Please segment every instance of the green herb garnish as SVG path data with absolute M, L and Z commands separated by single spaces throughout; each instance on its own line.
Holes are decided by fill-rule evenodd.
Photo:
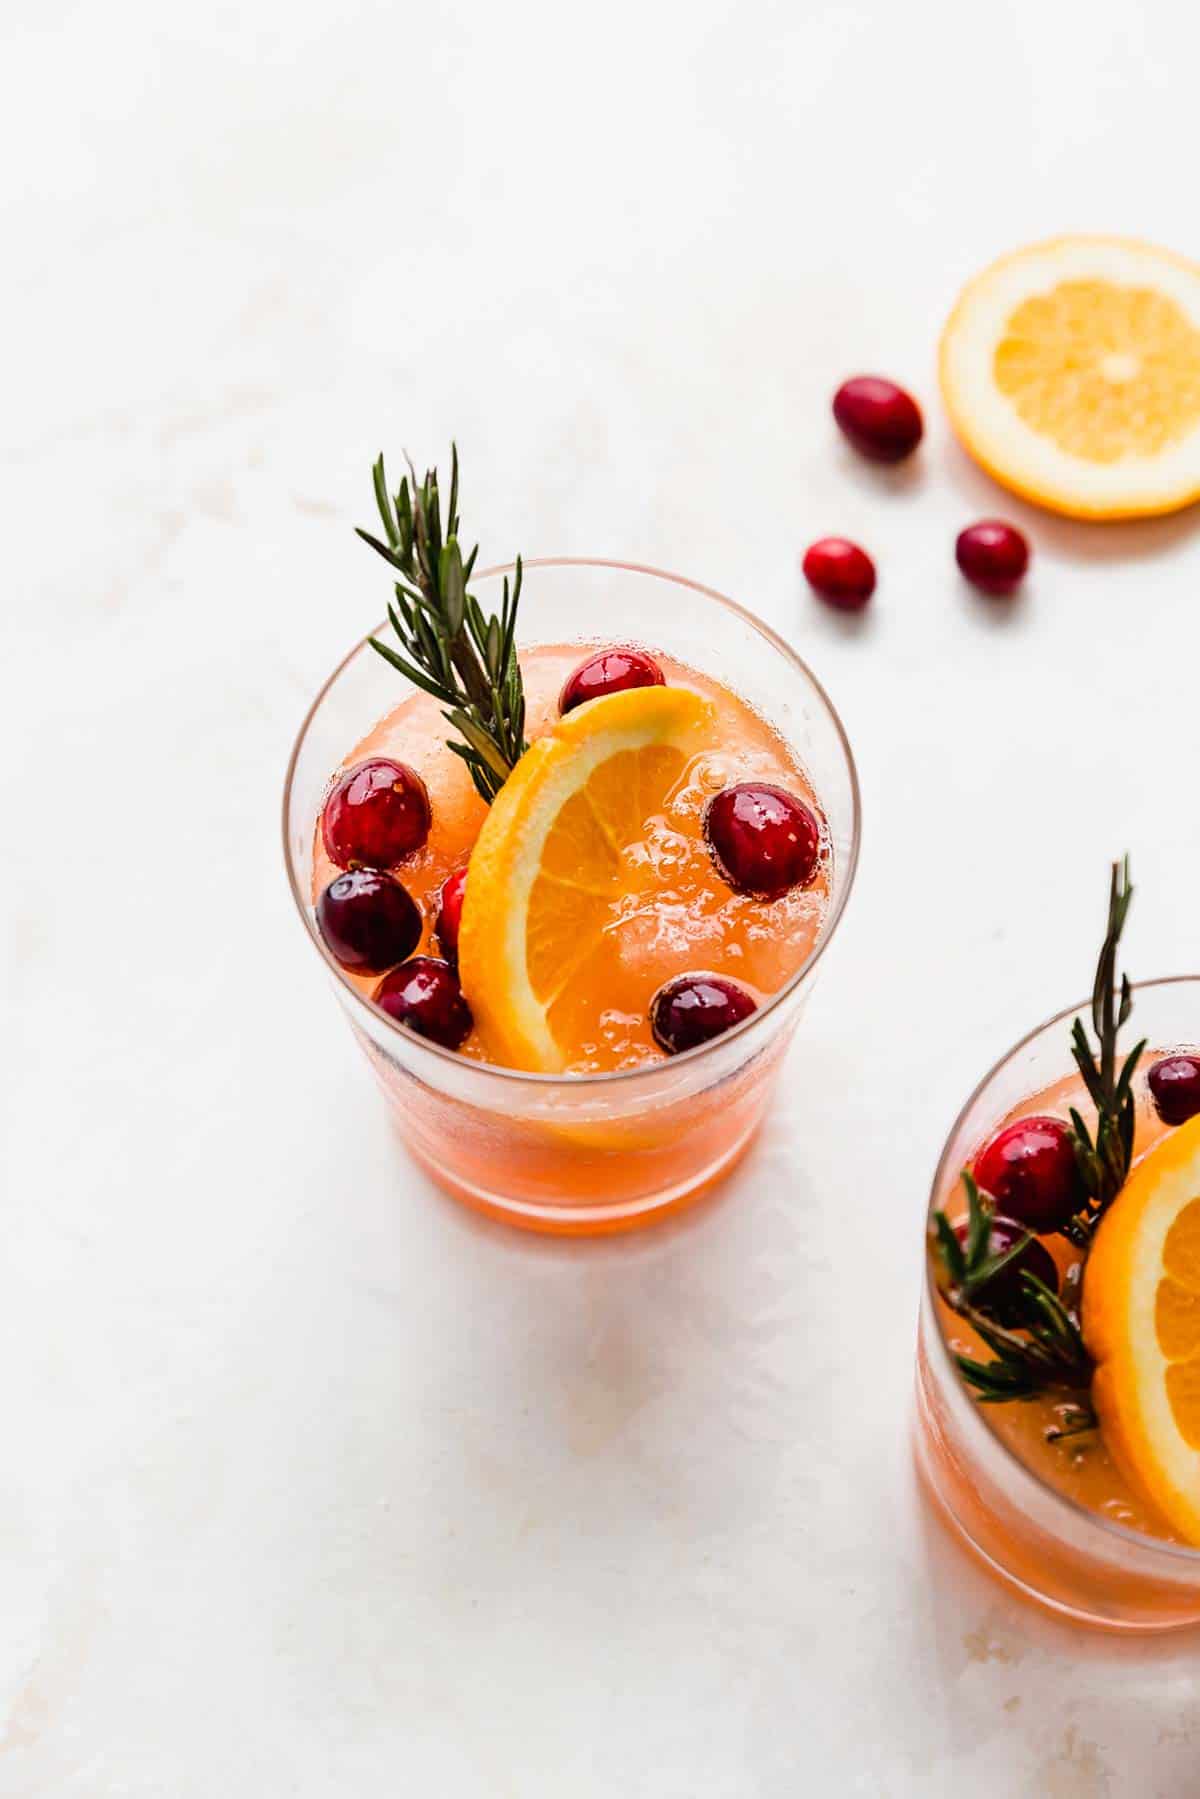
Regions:
M 968 1208 L 967 1239 L 961 1244 L 944 1211 L 935 1212 L 931 1234 L 938 1263 L 938 1289 L 952 1309 L 971 1325 L 996 1358 L 987 1364 L 957 1353 L 958 1369 L 984 1403 L 1031 1398 L 1052 1388 L 1088 1389 L 1094 1367 L 1083 1342 L 1078 1315 L 1036 1277 L 1021 1269 L 1006 1296 L 1005 1325 L 988 1315 L 986 1287 L 1032 1240 L 1028 1232 L 999 1255 L 990 1255 L 991 1222 L 995 1207 L 991 1196 L 981 1194 L 970 1172 L 963 1172 Z M 1133 1010 L 1130 980 L 1117 972 L 1117 954 L 1133 894 L 1128 857 L 1112 866 L 1106 931 L 1095 972 L 1091 1010 L 1095 1049 L 1081 1018 L 1074 1019 L 1070 1049 L 1097 1115 L 1091 1131 L 1076 1108 L 1070 1109 L 1071 1133 L 1082 1196 L 1078 1210 L 1059 1228 L 1085 1255 L 1097 1225 L 1127 1180 L 1133 1154 L 1136 1109 L 1131 1085 L 1146 1043 L 1143 1039 L 1119 1062 L 1118 1037 Z M 1055 1440 L 1095 1426 L 1091 1404 L 1081 1400 L 1072 1409 L 1072 1424 L 1051 1434 Z
M 985 1363 L 960 1353 L 954 1354 L 959 1371 L 985 1404 L 1033 1398 L 1049 1389 L 1088 1390 L 1094 1365 L 1084 1345 L 1077 1316 L 1037 1277 L 1021 1269 L 1017 1274 L 1017 1291 L 1009 1296 L 1008 1316 L 1015 1307 L 1018 1315 L 1010 1325 L 1002 1325 L 984 1312 L 987 1285 L 1020 1255 L 1033 1236 L 1028 1231 L 999 1255 L 989 1253 L 993 1204 L 981 1194 L 970 1172 L 962 1174 L 968 1205 L 967 1238 L 962 1244 L 943 1210 L 934 1214 L 934 1236 L 940 1263 L 939 1289 L 951 1308 L 972 1327 L 996 1358 Z M 1074 1428 L 1089 1429 L 1096 1422 L 1089 1403 L 1076 1401 L 1076 1411 L 1085 1419 Z
M 467 763 L 478 792 L 490 804 L 528 746 L 524 737 L 525 707 L 521 674 L 515 650 L 515 630 L 522 580 L 522 561 L 517 557 L 512 584 L 504 577 L 500 614 L 487 616 L 467 588 L 478 553 L 477 545 L 463 561 L 458 540 L 458 457 L 452 445 L 452 476 L 444 531 L 436 468 L 419 485 L 411 463 L 394 499 L 389 496 L 382 454 L 373 467 L 374 491 L 386 541 L 359 527 L 357 534 L 398 572 L 388 616 L 404 655 L 372 636 L 371 647 L 411 682 L 443 703 L 445 719 L 458 735 L 448 746 Z
M 1131 1050 L 1118 1071 L 1117 1047 L 1119 1032 L 1132 1013 L 1133 1001 L 1128 975 L 1122 975 L 1118 984 L 1115 960 L 1134 890 L 1129 878 L 1129 857 L 1112 866 L 1107 929 L 1097 965 L 1092 998 L 1092 1021 L 1100 1054 L 1094 1053 L 1081 1019 L 1075 1018 L 1072 1033 L 1072 1054 L 1098 1114 L 1093 1136 L 1076 1109 L 1070 1111 L 1078 1166 L 1087 1197 L 1085 1206 L 1063 1231 L 1079 1247 L 1086 1247 L 1100 1218 L 1125 1184 L 1132 1160 L 1135 1120 L 1132 1080 L 1147 1041 L 1143 1039 Z

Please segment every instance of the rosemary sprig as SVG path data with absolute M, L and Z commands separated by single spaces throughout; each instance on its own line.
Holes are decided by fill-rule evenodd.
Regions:
M 1016 1323 L 1003 1326 L 986 1313 L 986 1288 L 1024 1249 L 1032 1237 L 1028 1232 L 999 1254 L 990 1253 L 992 1207 L 968 1171 L 962 1177 L 968 1203 L 967 1242 L 961 1244 L 944 1211 L 934 1213 L 933 1241 L 939 1264 L 939 1290 L 955 1312 L 969 1323 L 996 1358 L 986 1363 L 956 1352 L 955 1359 L 963 1378 L 975 1389 L 981 1404 L 1033 1398 L 1049 1389 L 1065 1389 L 1076 1395 L 1089 1389 L 1094 1365 L 1084 1345 L 1077 1316 L 1037 1277 L 1021 1269 L 1012 1303 L 1019 1310 Z M 1088 1401 L 1075 1398 L 1080 1431 L 1096 1423 Z
M 515 650 L 515 630 L 522 580 L 522 561 L 517 557 L 512 585 L 504 578 L 500 613 L 487 616 L 467 588 L 478 553 L 477 545 L 463 561 L 459 543 L 457 446 L 452 446 L 452 475 L 444 531 L 436 468 L 419 485 L 412 464 L 394 499 L 389 496 L 382 454 L 373 466 L 375 498 L 387 541 L 359 527 L 356 533 L 398 572 L 388 616 L 404 655 L 372 636 L 371 647 L 412 683 L 444 703 L 444 717 L 458 735 L 448 746 L 467 763 L 477 790 L 490 804 L 528 746 L 524 737 L 525 707 L 521 674 Z
M 966 1243 L 962 1245 L 943 1211 L 934 1214 L 932 1236 L 939 1263 L 939 1289 L 952 1309 L 972 1326 L 996 1359 L 987 1363 L 956 1354 L 959 1370 L 984 1404 L 1031 1398 L 1052 1388 L 1086 1392 L 1094 1367 L 1083 1342 L 1077 1312 L 1026 1270 L 1017 1271 L 1016 1293 L 1005 1296 L 1018 1315 L 1003 1326 L 989 1314 L 984 1289 L 1032 1240 L 1028 1232 L 998 1257 L 989 1253 L 993 1200 L 981 1194 L 970 1172 L 962 1174 L 969 1205 Z M 1097 1115 L 1091 1131 L 1076 1108 L 1070 1110 L 1073 1143 L 1084 1199 L 1076 1212 L 1060 1229 L 1086 1255 L 1096 1226 L 1126 1181 L 1132 1161 L 1135 1121 L 1132 1081 L 1147 1042 L 1143 1038 L 1119 1064 L 1118 1037 L 1133 1010 L 1129 977 L 1117 973 L 1117 956 L 1133 893 L 1127 856 L 1111 870 L 1107 926 L 1094 978 L 1091 1012 L 1095 1049 L 1080 1018 L 1075 1019 L 1071 1035 L 1072 1054 Z M 1094 1428 L 1097 1419 L 1087 1397 L 1072 1401 L 1070 1423 L 1046 1434 L 1051 1442 Z
M 1112 865 L 1107 928 L 1096 969 L 1091 1008 L 1098 1055 L 1093 1049 L 1081 1019 L 1074 1020 L 1071 1051 L 1098 1116 L 1093 1135 L 1076 1109 L 1070 1111 L 1079 1173 L 1087 1198 L 1079 1213 L 1064 1228 L 1064 1233 L 1079 1247 L 1086 1248 L 1100 1218 L 1124 1185 L 1132 1160 L 1135 1120 L 1132 1080 L 1147 1040 L 1138 1041 L 1118 1070 L 1117 1049 L 1119 1032 L 1131 1015 L 1133 1002 L 1128 975 L 1117 976 L 1117 953 L 1133 893 L 1127 857 Z

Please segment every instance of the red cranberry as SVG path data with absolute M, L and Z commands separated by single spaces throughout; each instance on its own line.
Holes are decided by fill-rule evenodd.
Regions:
M 871 557 L 852 541 L 837 537 L 829 537 L 813 543 L 804 555 L 802 566 L 804 575 L 816 593 L 832 607 L 845 611 L 857 611 L 864 607 L 875 589 L 876 573 Z
M 359 973 L 378 973 L 409 956 L 421 938 L 422 920 L 418 907 L 405 888 L 390 875 L 373 869 L 360 868 L 338 875 L 323 891 L 317 903 L 317 920 L 323 939 L 341 966 Z
M 668 1054 L 679 1054 L 722 1034 L 756 1012 L 756 1002 L 745 990 L 732 981 L 714 975 L 692 974 L 678 977 L 663 985 L 654 996 L 650 1009 L 651 1029 L 656 1042 Z
M 767 899 L 777 898 L 795 886 L 808 886 L 816 874 L 821 852 L 821 832 L 816 816 L 803 802 L 780 787 L 760 782 L 746 782 L 723 789 L 709 802 L 704 819 L 705 836 L 717 870 L 734 890 Z
M 1179 1054 L 1159 1059 L 1149 1070 L 1147 1080 L 1159 1118 L 1168 1125 L 1177 1126 L 1200 1113 L 1200 1056 L 1192 1054 Z
M 439 945 L 445 958 L 452 964 L 456 964 L 463 901 L 468 871 L 464 868 L 448 876 L 441 886 L 436 921 L 436 931 Z
M 331 859 L 344 869 L 356 865 L 387 869 L 423 846 L 430 832 L 431 816 L 428 794 L 422 779 L 410 768 L 388 758 L 372 758 L 345 772 L 327 798 L 321 819 L 325 848 Z
M 448 962 L 432 957 L 417 955 L 386 975 L 375 991 L 374 1000 L 392 1019 L 421 1036 L 451 1050 L 457 1050 L 472 1029 L 473 1019 L 456 975 Z
M 851 444 L 865 457 L 883 463 L 894 463 L 904 459 L 915 449 L 923 434 L 922 415 L 916 403 L 904 389 L 883 377 L 861 376 L 845 381 L 833 397 L 833 412 L 838 425 Z
M 1027 1313 L 1021 1276 L 1023 1272 L 1033 1276 L 1054 1293 L 1058 1292 L 1058 1274 L 1056 1264 L 1046 1247 L 1035 1238 L 1031 1238 L 1024 1248 L 993 1278 L 978 1288 L 970 1303 L 1002 1325 L 1017 1325 Z M 1027 1234 L 1027 1227 L 1013 1219 L 997 1214 L 992 1217 L 988 1247 L 990 1256 L 1002 1255 Z M 954 1227 L 959 1241 L 965 1248 L 969 1225 L 964 1221 Z
M 629 647 L 614 647 L 603 651 L 587 659 L 569 676 L 562 689 L 559 701 L 560 714 L 565 715 L 588 700 L 624 690 L 665 684 L 663 673 L 654 659 L 643 651 Z
M 1036 1116 L 1019 1119 L 997 1133 L 976 1159 L 974 1175 L 979 1187 L 994 1199 L 997 1209 L 1038 1233 L 1059 1230 L 1083 1204 L 1085 1195 L 1078 1169 L 1070 1126 L 1053 1117 Z
M 958 566 L 965 578 L 982 591 L 997 596 L 1010 594 L 1022 580 L 1029 563 L 1029 549 L 1026 539 L 1016 528 L 998 520 L 984 520 L 966 528 L 957 536 L 955 553 Z

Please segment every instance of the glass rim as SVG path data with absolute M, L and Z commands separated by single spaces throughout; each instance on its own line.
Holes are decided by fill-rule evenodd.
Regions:
M 650 565 L 607 558 L 569 556 L 521 558 L 523 569 L 576 567 L 613 570 L 652 577 L 700 593 L 746 623 L 808 682 L 833 727 L 846 766 L 851 798 L 850 839 L 841 886 L 811 951 L 787 982 L 750 1016 L 721 1035 L 669 1059 L 669 1063 L 649 1062 L 634 1068 L 580 1074 L 517 1070 L 489 1062 L 475 1062 L 407 1031 L 356 987 L 322 942 L 299 882 L 290 841 L 289 814 L 296 768 L 312 722 L 329 692 L 372 637 L 387 628 L 386 618 L 354 644 L 325 679 L 303 717 L 287 763 L 282 796 L 283 851 L 289 886 L 304 928 L 324 962 L 355 1003 L 391 1032 L 401 1034 L 419 1057 L 424 1055 L 480 1075 L 544 1089 L 563 1085 L 579 1091 L 644 1081 L 669 1069 L 697 1064 L 737 1040 L 755 1037 L 780 1004 L 811 974 L 834 936 L 854 884 L 859 858 L 862 823 L 861 792 L 857 769 L 845 727 L 823 684 L 785 639 L 755 613 L 715 589 L 690 578 Z M 514 573 L 515 562 L 492 565 L 474 575 L 476 581 Z
M 979 1417 L 978 1424 L 1021 1476 L 1075 1520 L 1080 1520 L 1123 1543 L 1171 1557 L 1181 1562 L 1200 1565 L 1200 1546 L 1169 1542 L 1108 1519 L 1064 1494 L 1037 1475 L 1006 1441 Z M 1091 1010 L 1091 994 L 1085 1000 L 1052 1014 L 1022 1036 L 993 1063 L 972 1090 L 953 1121 L 937 1163 L 925 1215 L 927 1239 L 928 1222 L 953 1164 L 951 1148 L 976 1102 L 981 1099 L 992 1082 L 1013 1059 L 1047 1031 Z M 975 1411 L 978 1403 L 972 1400 L 953 1361 L 936 1305 L 938 1293 L 929 1255 L 925 1255 L 924 1291 L 933 1309 L 934 1333 L 942 1370 L 959 1385 Z M 1200 984 L 1200 973 L 1155 977 L 1130 984 L 1133 993 L 1191 984 Z

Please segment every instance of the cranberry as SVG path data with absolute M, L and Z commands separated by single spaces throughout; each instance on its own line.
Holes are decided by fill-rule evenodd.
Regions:
M 1179 1054 L 1161 1058 L 1148 1071 L 1148 1084 L 1159 1118 L 1168 1125 L 1177 1126 L 1200 1113 L 1200 1056 L 1192 1054 Z
M 361 868 L 338 875 L 323 891 L 317 903 L 317 920 L 323 939 L 341 966 L 359 973 L 378 973 L 409 956 L 421 938 L 422 920 L 418 907 L 405 888 L 391 876 L 378 870 Z
M 428 793 L 422 780 L 411 768 L 387 758 L 372 758 L 347 771 L 338 781 L 325 804 L 321 820 L 325 847 L 330 858 L 343 869 L 358 865 L 387 869 L 423 846 L 430 832 L 431 814 Z
M 754 1013 L 757 1008 L 754 999 L 734 982 L 715 975 L 690 974 L 678 977 L 666 983 L 656 993 L 650 1006 L 650 1020 L 653 1036 L 660 1047 L 669 1054 L 679 1054 L 719 1036 Z
M 375 991 L 374 1000 L 392 1019 L 421 1036 L 451 1050 L 457 1050 L 472 1029 L 473 1019 L 457 977 L 448 962 L 432 957 L 417 955 L 386 975 Z
M 777 898 L 792 888 L 812 883 L 821 855 L 821 831 L 816 817 L 804 803 L 781 787 L 761 782 L 746 782 L 723 789 L 709 802 L 704 819 L 705 836 L 717 870 L 734 890 L 768 899 Z
M 964 577 L 980 590 L 993 595 L 1008 595 L 1018 586 L 1028 567 L 1029 549 L 1026 539 L 1016 528 L 999 520 L 983 520 L 964 529 L 957 537 L 955 551 L 957 564 Z
M 836 610 L 857 611 L 864 607 L 875 589 L 876 573 L 871 557 L 852 541 L 837 537 L 828 537 L 813 543 L 805 553 L 802 565 L 804 575 L 817 594 Z
M 861 376 L 845 381 L 832 399 L 834 416 L 844 435 L 861 454 L 874 461 L 889 463 L 901 461 L 915 449 L 923 434 L 922 415 L 916 403 L 905 390 L 884 377 Z
M 665 684 L 663 673 L 655 660 L 644 652 L 632 647 L 613 647 L 605 650 L 587 659 L 569 676 L 562 689 L 559 701 L 560 714 L 565 715 L 588 700 L 625 690 Z
M 974 1175 L 979 1187 L 992 1197 L 998 1209 L 1036 1232 L 1059 1230 L 1084 1203 L 1085 1194 L 1078 1170 L 1071 1127 L 1054 1117 L 1034 1116 L 1019 1119 L 1001 1130 L 984 1148 L 975 1161 Z
M 442 953 L 451 964 L 456 964 L 461 917 L 467 874 L 466 869 L 461 869 L 447 877 L 440 889 L 436 922 L 436 932 Z
M 1047 1248 L 1034 1237 L 993 1279 L 984 1283 L 973 1296 L 972 1303 L 977 1309 L 1004 1325 L 1012 1326 L 1020 1323 L 1027 1310 L 1021 1276 L 1023 1272 L 1033 1276 L 1054 1293 L 1058 1292 L 1058 1274 L 1056 1265 Z M 1013 1219 L 997 1214 L 991 1219 L 988 1252 L 991 1256 L 1002 1255 L 1027 1234 L 1027 1227 Z M 955 1226 L 955 1234 L 964 1248 L 968 1237 L 968 1224 L 964 1221 Z

